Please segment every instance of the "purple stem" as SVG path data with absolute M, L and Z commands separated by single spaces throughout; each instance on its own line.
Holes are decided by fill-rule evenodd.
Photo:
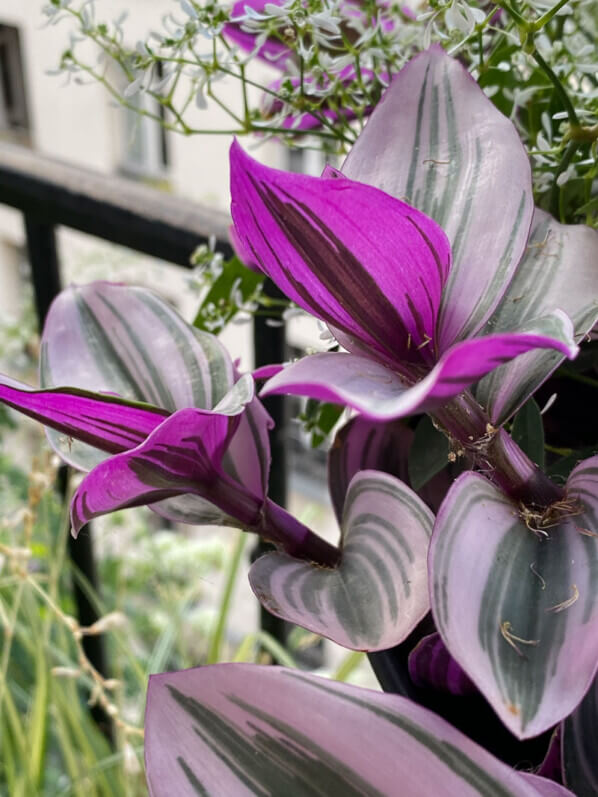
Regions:
M 515 500 L 534 507 L 546 507 L 562 499 L 565 494 L 563 488 L 555 484 L 521 449 L 504 429 L 494 429 L 482 407 L 478 404 L 470 393 L 467 391 L 434 413 L 434 418 L 460 447 L 473 463 L 492 481 L 508 495 Z
M 308 560 L 326 567 L 335 567 L 339 562 L 341 553 L 340 549 L 330 544 L 318 536 L 284 509 L 267 498 L 262 511 L 261 526 L 250 529 L 266 539 L 282 547 L 286 553 L 296 558 Z

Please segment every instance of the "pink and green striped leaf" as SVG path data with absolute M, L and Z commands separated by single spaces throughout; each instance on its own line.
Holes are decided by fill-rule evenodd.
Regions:
M 374 471 L 361 471 L 351 481 L 344 504 L 340 563 L 334 568 L 327 569 L 294 559 L 286 554 L 277 552 L 267 554 L 256 561 L 250 570 L 249 579 L 253 590 L 264 607 L 274 614 L 328 638 L 347 648 L 358 650 L 379 650 L 389 648 L 403 640 L 428 611 L 427 552 L 434 516 L 416 494 L 394 477 Z
M 543 523 L 531 516 L 478 473 L 465 473 L 455 482 L 438 513 L 430 548 L 430 585 L 432 609 L 437 628 L 450 653 L 484 695 L 506 726 L 519 738 L 530 738 L 548 729 L 572 712 L 588 689 L 598 665 L 598 595 L 595 588 L 598 574 L 598 458 L 578 465 L 566 485 L 566 503 L 555 507 L 549 521 Z
M 587 334 L 598 321 L 598 270 L 596 266 L 598 255 L 598 233 L 585 225 L 562 225 L 540 210 L 536 210 L 527 247 L 510 286 L 487 325 L 487 331 L 493 333 L 517 330 L 524 323 L 558 307 L 572 319 L 577 341 Z M 482 379 L 476 388 L 476 397 L 488 411 L 493 424 L 501 425 L 523 404 L 562 361 L 562 356 L 554 351 L 537 351 L 525 354 L 517 360 L 502 366 Z
M 443 353 L 452 343 L 475 335 L 488 319 L 504 293 L 524 252 L 533 212 L 531 173 L 527 155 L 513 124 L 497 110 L 459 61 L 450 57 L 438 46 L 434 46 L 409 62 L 397 75 L 375 109 L 341 169 L 348 177 L 375 186 L 423 211 L 444 229 L 451 243 L 453 263 L 443 296 L 439 322 L 438 349 Z
M 566 796 L 569 791 L 541 778 L 524 776 L 499 761 L 435 714 L 401 697 L 346 685 L 287 669 L 246 664 L 224 664 L 150 676 L 145 727 L 146 771 L 150 797 L 196 797 L 200 795 L 267 796 L 288 794 L 294 797 L 332 796 L 355 797 L 381 797 L 400 793 L 412 797 L 428 797 L 439 793 L 446 797 L 538 797 L 542 795 Z
M 287 296 L 307 311 L 367 345 L 375 355 L 390 363 L 400 363 L 402 359 L 431 360 L 437 315 L 442 289 L 450 267 L 450 249 L 443 230 L 424 214 L 377 189 L 348 179 L 322 178 L 284 172 L 261 165 L 248 156 L 235 141 L 230 152 L 232 216 L 242 247 Z
M 114 393 L 124 398 L 148 402 L 172 413 L 185 407 L 211 409 L 229 390 L 235 381 L 230 357 L 216 337 L 192 328 L 165 302 L 146 289 L 102 282 L 70 287 L 62 292 L 52 304 L 45 324 L 41 347 L 40 382 L 43 387 L 73 386 L 89 390 Z M 62 458 L 79 469 L 88 470 L 105 457 L 77 443 L 68 447 L 50 431 L 50 441 Z
M 495 368 L 528 351 L 539 348 L 554 349 L 571 358 L 576 356 L 578 349 L 573 340 L 572 322 L 560 310 L 536 320 L 517 333 L 491 335 L 464 341 L 451 347 L 427 375 L 413 386 L 409 386 L 397 373 L 372 359 L 353 354 L 326 352 L 305 357 L 281 370 L 268 380 L 262 391 L 262 395 L 288 393 L 348 405 L 374 420 L 389 420 L 438 408 Z

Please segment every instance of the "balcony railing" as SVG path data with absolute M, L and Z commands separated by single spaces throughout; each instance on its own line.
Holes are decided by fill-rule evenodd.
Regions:
M 35 303 L 40 329 L 52 301 L 61 289 L 61 272 L 55 233 L 57 225 L 71 228 L 185 268 L 191 267 L 190 258 L 196 247 L 214 237 L 216 250 L 229 258 L 233 252 L 228 240 L 229 216 L 222 212 L 120 177 L 98 173 L 49 158 L 23 148 L 2 144 L 0 148 L 0 203 L 16 208 L 23 214 Z M 99 590 L 94 559 L 91 533 L 84 529 L 75 542 L 69 534 L 69 554 L 74 570 L 82 578 L 74 580 L 73 589 L 80 623 L 87 627 L 99 619 L 85 583 Z M 286 470 L 284 436 L 284 411 L 282 399 L 273 397 L 264 401 L 276 424 L 272 437 L 272 476 L 269 496 L 283 506 L 286 502 Z M 262 315 L 254 321 L 254 362 L 256 366 L 285 360 L 285 332 L 282 326 L 268 326 L 268 315 Z M 86 655 L 100 673 L 107 675 L 109 668 L 101 635 L 84 637 Z M 283 633 L 283 622 L 262 611 L 261 626 L 281 640 Z M 96 706 L 94 716 L 103 729 L 110 735 L 110 720 Z M 64 467 L 60 473 L 59 487 L 65 497 L 68 489 L 68 472 Z

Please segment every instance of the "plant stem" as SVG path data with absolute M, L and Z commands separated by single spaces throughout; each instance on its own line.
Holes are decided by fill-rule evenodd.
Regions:
M 556 74 L 536 49 L 531 52 L 533 58 L 553 84 L 556 92 L 567 113 L 571 127 L 576 128 L 580 126 L 579 120 L 576 112 L 561 82 Z
M 317 563 L 325 567 L 335 567 L 339 562 L 341 553 L 340 549 L 319 537 L 279 505 L 268 499 L 264 506 L 261 528 L 252 528 L 251 530 L 258 533 L 265 539 L 283 548 L 285 552 L 294 557 Z
M 559 10 L 569 2 L 569 0 L 559 0 L 555 6 L 547 11 L 537 19 L 535 21 L 533 24 L 533 30 L 538 31 L 542 29 L 558 12 Z
M 494 483 L 514 500 L 537 507 L 548 506 L 563 497 L 563 489 L 552 482 L 549 478 L 519 447 L 504 429 L 495 429 L 482 407 L 478 404 L 470 393 L 466 391 L 434 413 L 434 417 L 449 435 L 453 442 L 459 443 L 461 453 L 466 456 Z
M 243 553 L 247 537 L 242 531 L 239 531 L 234 549 L 233 549 L 227 569 L 226 580 L 218 613 L 216 625 L 211 637 L 207 660 L 207 664 L 213 664 L 218 662 L 220 658 L 220 652 L 225 629 L 230 609 L 234 588 L 237 581 L 237 576 Z

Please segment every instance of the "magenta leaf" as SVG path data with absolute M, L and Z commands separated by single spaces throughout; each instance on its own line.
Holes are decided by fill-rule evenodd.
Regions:
M 454 484 L 439 511 L 430 548 L 431 605 L 436 625 L 448 650 L 488 700 L 505 725 L 519 738 L 528 738 L 545 731 L 572 712 L 589 687 L 598 665 L 598 598 L 595 587 L 598 570 L 598 459 L 589 459 L 574 470 L 566 486 L 566 498 L 542 513 L 516 504 L 478 473 L 464 473 Z
M 519 333 L 495 335 L 469 340 L 456 344 L 447 351 L 427 376 L 411 387 L 396 373 L 383 365 L 362 356 L 342 353 L 320 353 L 306 357 L 280 371 L 265 384 L 262 395 L 288 393 L 348 405 L 374 420 L 386 420 L 435 409 L 456 396 L 481 377 L 500 365 L 528 351 L 542 347 L 555 349 L 573 358 L 578 350 L 572 339 L 572 324 L 563 313 L 557 311 L 551 315 L 538 320 Z
M 249 576 L 251 586 L 263 606 L 272 613 L 355 650 L 377 650 L 389 648 L 403 640 L 428 611 L 427 551 L 434 517 L 418 496 L 398 480 L 386 474 L 368 470 L 357 473 L 350 484 L 344 504 L 340 560 L 337 567 L 326 569 L 278 552 L 266 554 L 253 564 Z
M 477 692 L 476 688 L 467 674 L 452 657 L 443 642 L 439 634 L 435 633 L 424 637 L 411 652 L 408 660 L 409 674 L 416 685 L 423 688 L 427 687 L 457 695 L 469 695 Z
M 377 187 L 395 197 L 403 199 L 435 220 L 447 233 L 453 251 L 453 264 L 443 296 L 438 340 L 440 351 L 445 351 L 453 342 L 475 335 L 487 320 L 506 290 L 525 248 L 533 211 L 531 175 L 527 154 L 511 121 L 501 114 L 459 62 L 449 56 L 437 45 L 412 60 L 399 72 L 375 109 L 341 169 L 349 177 Z M 499 196 L 500 212 L 496 211 Z
M 289 795 L 305 797 L 316 795 L 355 797 L 401 794 L 418 797 L 441 794 L 445 797 L 533 797 L 571 794 L 565 789 L 538 777 L 526 777 L 505 765 L 436 715 L 401 697 L 350 686 L 288 669 L 244 664 L 224 664 L 151 676 L 147 697 L 145 749 L 147 779 L 151 797 L 195 797 L 201 795 Z
M 149 504 L 175 496 L 191 494 L 209 501 L 228 515 L 235 517 L 242 524 L 253 525 L 258 523 L 264 496 L 256 496 L 225 473 L 221 465 L 222 458 L 238 423 L 238 418 L 195 409 L 182 409 L 163 422 L 139 447 L 115 456 L 101 463 L 87 475 L 75 493 L 71 507 L 71 516 L 74 535 L 93 518 L 124 508 Z
M 45 325 L 42 343 L 41 380 L 44 385 L 68 384 L 87 389 L 98 389 L 145 401 L 156 400 L 170 412 L 189 407 L 228 412 L 221 402 L 227 397 L 233 412 L 240 393 L 245 410 L 223 460 L 223 470 L 258 496 L 264 494 L 270 465 L 269 430 L 271 421 L 257 398 L 247 404 L 243 395 L 248 389 L 247 379 L 240 381 L 226 350 L 216 337 L 191 327 L 164 301 L 146 289 L 103 282 L 96 282 L 82 286 L 73 286 L 62 292 L 52 305 Z M 169 520 L 195 524 L 215 523 L 238 525 L 236 521 L 199 496 L 189 493 L 152 504 L 152 509 Z M 105 459 L 103 451 L 50 432 L 50 441 L 62 458 L 76 467 L 87 471 Z M 137 446 L 157 424 L 128 445 L 114 451 Z
M 0 402 L 56 430 L 61 444 L 66 450 L 77 439 L 112 455 L 138 445 L 171 414 L 163 409 L 139 402 L 126 400 L 116 396 L 92 392 L 75 388 L 61 388 L 37 390 L 0 374 Z
M 440 295 L 450 264 L 450 250 L 443 231 L 422 213 L 374 188 L 348 180 L 319 178 L 284 172 L 266 167 L 251 159 L 235 141 L 231 149 L 231 210 L 237 234 L 260 268 L 274 280 L 287 296 L 305 309 L 365 343 L 384 360 L 397 363 L 401 357 L 414 360 L 430 359 Z

